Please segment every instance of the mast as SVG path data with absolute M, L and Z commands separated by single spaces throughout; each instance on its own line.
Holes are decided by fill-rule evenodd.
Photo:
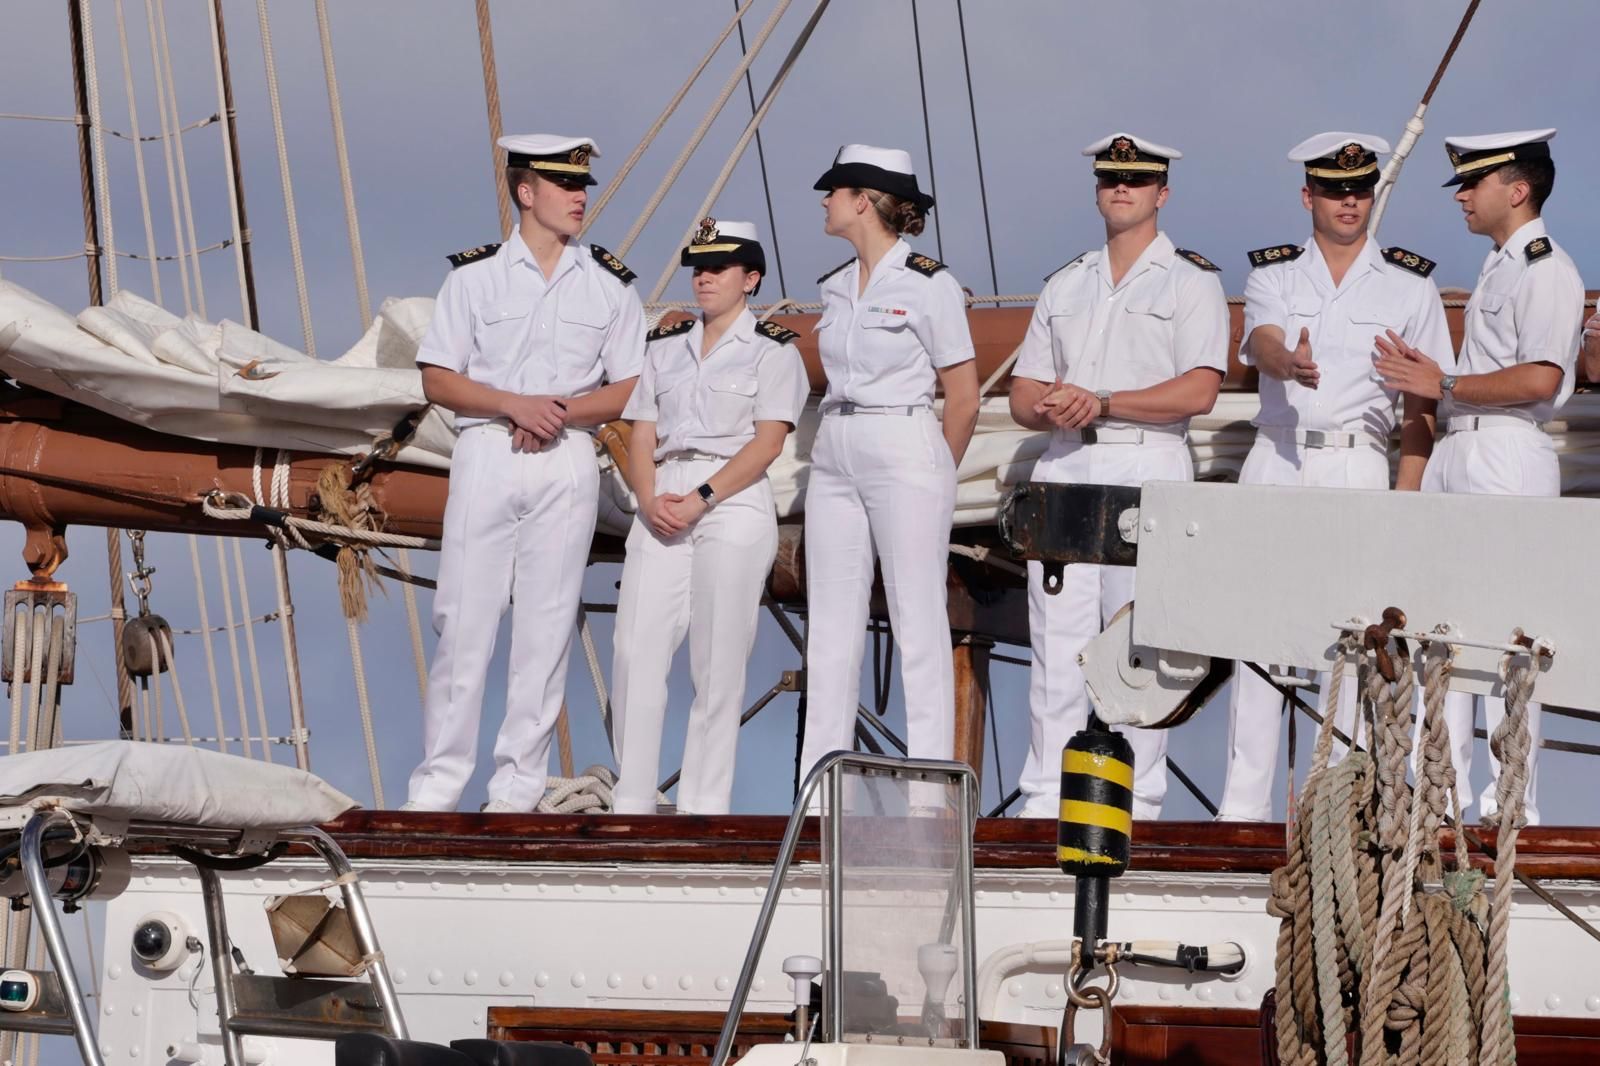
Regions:
M 250 230 L 248 222 L 237 133 L 236 114 L 223 11 L 222 0 L 212 0 L 217 39 L 217 55 L 219 78 L 222 87 L 229 152 L 231 160 L 231 193 L 238 219 L 241 261 L 247 305 L 246 312 L 250 328 L 259 331 L 260 322 L 253 263 Z
M 75 111 L 77 116 L 78 150 L 83 209 L 89 302 L 96 307 L 103 303 L 98 219 L 87 85 L 87 63 L 81 8 L 76 0 L 67 0 Z M 125 614 L 121 552 L 121 529 L 110 527 L 105 530 L 107 554 L 112 641 L 116 679 L 119 728 L 125 732 L 130 731 L 133 723 L 134 686 L 126 670 L 123 645 Z

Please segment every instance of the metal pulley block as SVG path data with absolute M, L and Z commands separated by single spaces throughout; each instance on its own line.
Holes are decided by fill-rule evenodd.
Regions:
M 1096 715 L 1107 724 L 1154 728 L 1169 728 L 1184 723 L 1198 711 L 1232 673 L 1233 660 L 1140 645 L 1133 637 L 1136 601 L 1117 611 L 1102 633 L 1087 643 L 1078 658 Z
M 50 650 L 51 641 L 60 640 L 59 658 L 54 667 L 58 684 L 71 684 L 74 680 L 77 610 L 77 596 L 63 583 L 22 581 L 6 592 L 4 602 L 3 646 L 0 650 L 0 681 L 37 683 L 43 679 L 32 677 L 34 654 L 33 643 L 36 635 L 42 635 L 45 644 L 44 654 L 40 656 L 41 669 L 48 677 L 56 654 Z M 20 678 L 15 671 L 19 639 L 22 646 L 22 668 Z
M 167 654 L 173 647 L 173 635 L 169 623 L 159 614 L 147 613 L 128 620 L 124 625 L 121 641 L 125 671 L 132 678 L 147 678 L 171 669 L 173 665 Z
M 1060 592 L 1063 566 L 1076 562 L 1131 566 L 1137 563 L 1137 524 L 1141 495 L 1140 487 L 1027 482 L 1013 488 L 1001 505 L 998 521 L 999 536 L 1010 550 L 1021 557 L 1044 563 L 1044 589 L 1051 594 Z

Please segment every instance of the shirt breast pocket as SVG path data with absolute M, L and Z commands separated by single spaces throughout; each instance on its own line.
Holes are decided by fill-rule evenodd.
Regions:
M 610 320 L 609 308 L 579 301 L 564 301 L 557 313 L 558 325 L 561 337 L 559 358 L 564 371 L 586 377 L 596 366 L 605 332 Z
M 1135 367 L 1141 383 L 1133 387 L 1144 387 L 1173 377 L 1175 373 L 1174 324 L 1176 309 L 1176 296 L 1169 288 L 1154 292 L 1131 294 L 1125 308 L 1126 345 L 1123 350 L 1130 366 Z M 1113 358 L 1122 358 L 1118 353 L 1110 353 Z
M 752 427 L 757 387 L 756 376 L 741 374 L 722 376 L 707 383 L 704 401 L 704 418 L 706 429 L 717 436 L 741 435 Z
M 910 320 L 909 313 L 864 311 L 859 316 L 859 327 L 878 335 L 898 335 L 905 330 Z
M 1486 291 L 1475 296 L 1475 312 L 1479 323 L 1488 334 L 1486 347 L 1498 366 L 1515 365 L 1517 344 L 1513 297 L 1510 293 Z M 1489 368 L 1481 368 L 1471 372 L 1483 372 Z
M 495 356 L 514 354 L 506 350 L 508 345 L 515 345 L 521 337 L 532 307 L 526 300 L 508 300 L 487 306 L 479 312 L 476 339 L 480 351 Z
M 1082 358 L 1089 317 L 1087 302 L 1076 302 L 1053 309 L 1048 318 L 1048 326 L 1051 342 L 1053 360 L 1056 373 L 1066 380 L 1074 361 Z

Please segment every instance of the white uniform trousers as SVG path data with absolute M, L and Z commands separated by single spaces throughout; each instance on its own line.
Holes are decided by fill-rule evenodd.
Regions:
M 1064 568 L 1062 589 L 1054 595 L 1044 592 L 1041 563 L 1029 562 L 1029 616 L 1032 657 L 1029 694 L 1031 717 L 1030 747 L 1019 782 L 1024 802 L 1022 817 L 1059 817 L 1062 750 L 1069 739 L 1088 724 L 1089 700 L 1077 655 L 1119 609 L 1134 599 L 1135 568 L 1078 563 Z M 1034 467 L 1033 480 L 1059 483 L 1138 485 L 1150 480 L 1191 481 L 1192 464 L 1186 444 L 1177 437 L 1160 437 L 1140 443 L 1083 444 L 1054 439 Z M 1133 814 L 1138 819 L 1158 818 L 1166 789 L 1166 729 L 1119 729 L 1133 748 L 1135 767 Z
M 805 774 L 831 750 L 852 749 L 875 555 L 881 565 L 887 607 L 900 662 L 900 678 L 906 709 L 908 755 L 919 758 L 951 759 L 954 747 L 954 678 L 946 593 L 949 542 L 956 489 L 955 467 L 939 421 L 930 410 L 911 414 L 824 415 L 815 441 L 805 503 L 805 561 L 809 623 L 806 663 L 807 715 L 801 762 Z
M 777 549 L 777 526 L 771 487 L 765 478 L 717 503 L 683 534 L 663 540 L 637 516 L 629 533 L 616 617 L 613 676 L 613 734 L 620 773 L 613 792 L 613 810 L 625 814 L 655 814 L 662 737 L 672 659 L 687 633 L 693 689 L 676 804 L 679 813 L 726 814 L 730 809 L 739 726 L 745 692 L 747 665 L 757 631 L 761 595 Z M 657 492 L 689 494 L 725 464 L 723 458 L 668 461 L 656 470 Z
M 1268 821 L 1272 819 L 1273 791 L 1283 713 L 1283 696 L 1244 663 L 1236 663 L 1230 705 L 1229 755 L 1224 789 L 1217 819 L 1239 821 Z M 1387 451 L 1377 446 L 1312 449 L 1296 443 L 1288 433 L 1274 434 L 1261 430 L 1241 470 L 1239 484 L 1385 490 L 1390 485 Z M 1346 736 L 1352 736 L 1358 688 L 1353 676 L 1346 676 L 1334 725 Z M 1344 756 L 1346 747 L 1335 739 L 1331 762 L 1336 762 Z M 1329 676 L 1325 671 L 1317 676 L 1322 693 L 1328 690 Z M 1326 714 L 1326 698 L 1319 702 L 1319 712 Z
M 1560 469 L 1553 443 L 1545 433 L 1531 424 L 1524 426 L 1498 426 L 1447 434 L 1434 450 L 1424 476 L 1424 491 L 1553 497 L 1560 495 Z M 1444 712 L 1451 745 L 1451 753 L 1463 808 L 1470 804 L 1473 794 L 1470 784 L 1477 696 L 1452 690 L 1446 697 Z M 1537 768 L 1541 730 L 1540 705 L 1528 702 L 1530 749 L 1524 811 L 1528 824 L 1538 825 Z M 1491 751 L 1491 779 L 1479 798 L 1479 816 L 1486 819 L 1498 814 L 1494 788 L 1501 767 Z M 1490 736 L 1504 718 L 1504 699 L 1483 696 L 1485 728 Z
M 472 426 L 461 433 L 452 458 L 433 620 L 438 637 L 424 708 L 424 758 L 409 780 L 409 800 L 427 810 L 454 810 L 473 771 L 486 676 L 501 618 L 514 593 L 505 719 L 494 748 L 495 769 L 487 796 L 530 812 L 544 794 L 551 734 L 563 703 L 569 649 L 596 520 L 599 475 L 592 436 L 569 430 L 536 454 L 515 453 L 503 424 Z

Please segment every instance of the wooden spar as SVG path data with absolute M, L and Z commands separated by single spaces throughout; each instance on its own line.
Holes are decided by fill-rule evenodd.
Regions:
M 980 636 L 968 635 L 957 640 L 954 647 L 955 717 L 954 758 L 973 767 L 981 781 L 984 762 L 985 732 L 987 717 L 986 697 L 991 643 Z
M 243 273 L 247 320 L 251 329 L 260 330 L 259 310 L 255 282 L 251 236 L 243 184 L 243 174 L 239 146 L 234 98 L 222 0 L 213 0 L 213 11 L 217 36 L 217 56 L 219 80 L 223 90 L 224 118 L 228 134 L 228 147 L 231 159 L 232 183 L 230 194 L 233 198 L 238 219 L 240 238 L 240 261 Z
M 215 488 L 252 497 L 252 469 L 257 450 L 247 446 L 208 443 L 160 434 L 48 395 L 12 389 L 0 402 L 0 515 L 20 522 L 29 530 L 23 557 L 37 577 L 45 577 L 66 557 L 61 538 L 68 525 L 106 526 L 229 536 L 262 536 L 260 525 L 209 518 L 200 510 L 199 497 Z M 379 507 L 389 516 L 389 531 L 433 538 L 441 535 L 446 483 L 444 473 L 407 468 L 381 470 L 371 479 Z M 316 479 L 328 463 L 344 460 L 324 455 L 294 453 L 290 473 L 291 514 L 313 518 Z

